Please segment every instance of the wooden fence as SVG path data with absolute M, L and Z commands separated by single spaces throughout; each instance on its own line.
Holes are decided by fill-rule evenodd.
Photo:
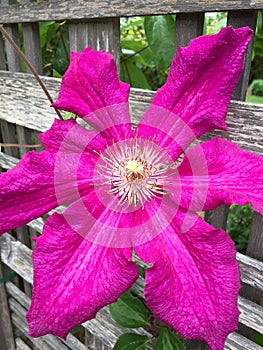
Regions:
M 40 75 L 42 70 L 39 30 L 38 22 L 51 20 L 68 22 L 70 45 L 71 49 L 79 51 L 90 45 L 95 49 L 110 50 L 119 61 L 120 45 L 120 16 L 138 16 L 168 14 L 176 14 L 176 23 L 175 44 L 176 48 L 187 44 L 191 38 L 202 34 L 205 11 L 228 11 L 228 24 L 237 27 L 248 25 L 255 30 L 257 10 L 263 8 L 263 1 L 234 0 L 208 1 L 161 0 L 157 1 L 149 0 L 62 1 L 2 0 L 0 4 L 0 22 L 20 46 L 21 45 L 18 24 L 22 26 L 24 52 Z M 30 349 L 51 350 L 83 350 L 88 349 L 107 350 L 112 348 L 118 336 L 125 331 L 112 320 L 107 307 L 101 310 L 95 319 L 83 324 L 82 337 L 70 334 L 66 341 L 50 335 L 34 339 L 28 336 L 25 315 L 30 303 L 32 276 L 31 250 L 34 244 L 31 239 L 32 235 L 40 234 L 43 226 L 43 218 L 30 222 L 27 226 L 17 229 L 14 234 L 7 233 L 2 237 L 0 246 L 2 263 L 0 270 L 0 350 L 26 350 Z M 28 73 L 24 73 L 21 59 L 0 35 L 0 121 L 2 141 L 6 143 L 31 144 L 33 139 L 38 144 L 37 135 L 49 128 L 56 115 L 34 78 Z M 253 342 L 254 331 L 263 333 L 263 217 L 255 212 L 246 255 L 238 254 L 243 285 L 239 298 L 240 318 L 240 332 L 232 333 L 227 340 L 225 349 L 259 350 L 263 348 Z M 246 56 L 245 67 L 242 76 L 237 85 L 227 116 L 228 132 L 215 131 L 210 133 L 202 139 L 217 135 L 232 140 L 244 148 L 263 155 L 263 106 L 248 104 L 244 102 L 248 81 L 252 51 L 251 43 Z M 130 100 L 133 110 L 133 121 L 137 122 L 152 99 L 154 92 L 132 89 Z M 0 167 L 4 170 L 12 168 L 23 154 L 29 150 L 24 147 L 14 148 L 5 147 L 0 154 Z M 207 215 L 207 220 L 215 226 L 225 228 L 229 209 L 223 206 Z M 57 79 L 45 77 L 43 80 L 55 100 L 61 82 Z M 143 296 L 143 281 L 139 279 L 133 288 L 136 294 Z M 188 349 L 198 350 L 204 348 L 201 342 L 188 342 Z M 144 329 L 134 330 L 142 334 L 148 334 Z

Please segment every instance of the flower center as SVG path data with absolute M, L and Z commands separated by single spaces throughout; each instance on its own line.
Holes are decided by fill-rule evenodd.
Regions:
M 130 139 L 117 142 L 112 145 L 107 147 L 105 151 L 100 155 L 100 159 L 98 163 L 99 174 L 106 180 L 104 183 L 110 185 L 109 193 L 117 198 L 120 204 L 135 207 L 139 205 L 144 206 L 144 202 L 155 197 L 160 197 L 168 192 L 165 185 L 168 183 L 167 171 L 170 167 L 169 157 L 166 150 L 161 148 L 149 139 L 145 140 L 135 137 Z

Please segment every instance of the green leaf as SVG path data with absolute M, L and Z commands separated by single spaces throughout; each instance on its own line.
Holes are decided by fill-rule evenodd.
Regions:
M 158 59 L 160 67 L 163 69 L 167 69 L 170 65 L 174 55 L 174 46 L 175 24 L 174 17 L 171 15 L 166 15 L 164 16 L 146 16 L 144 22 L 145 32 L 147 39 L 149 45 L 152 51 Z
M 124 53 L 127 49 L 131 51 L 130 54 L 135 53 L 139 51 L 136 55 L 132 57 L 133 60 L 137 58 L 138 56 L 143 61 L 139 61 L 146 66 L 153 67 L 155 67 L 158 63 L 156 56 L 152 53 L 151 49 L 144 44 L 138 41 L 133 40 L 122 40 L 121 43 L 121 47 Z
M 116 303 L 114 303 L 109 306 L 112 317 L 117 323 L 124 327 L 130 328 L 134 328 L 141 327 L 147 324 L 147 314 L 145 305 L 137 298 L 133 296 L 130 292 L 126 292 L 118 299 Z
M 146 336 L 144 336 L 132 333 L 125 333 L 120 336 L 117 341 L 113 349 L 114 350 L 145 350 L 148 343 L 149 343 L 150 339 Z
M 163 328 L 155 344 L 154 349 L 155 350 L 186 350 L 184 346 L 171 331 L 167 328 Z
M 128 60 L 126 61 L 121 63 L 120 78 L 123 81 L 129 84 L 133 87 L 135 87 L 145 89 L 151 89 L 151 88 L 146 79 L 146 78 L 143 73 L 136 65 L 136 64 Z
M 131 18 L 129 18 L 129 20 L 127 24 L 121 24 L 121 31 L 124 31 L 131 28 L 132 27 L 136 25 L 143 25 L 143 18 L 136 19 L 134 20 Z
M 64 120 L 73 119 L 77 116 L 73 113 L 69 112 L 65 112 L 63 118 Z

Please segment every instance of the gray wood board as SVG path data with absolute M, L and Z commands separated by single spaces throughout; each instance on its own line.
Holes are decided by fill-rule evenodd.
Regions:
M 12 23 L 57 20 L 71 20 L 110 17 L 135 16 L 140 16 L 158 14 L 196 12 L 213 11 L 219 11 L 253 9 L 263 9 L 263 0 L 216 0 L 210 1 L 204 0 L 194 1 L 176 0 L 172 1 L 168 0 L 157 1 L 151 0 L 135 0 L 131 2 L 127 0 L 101 1 L 97 0 L 93 1 L 75 0 L 70 1 L 45 1 L 37 3 L 18 4 L 0 7 L 0 23 Z

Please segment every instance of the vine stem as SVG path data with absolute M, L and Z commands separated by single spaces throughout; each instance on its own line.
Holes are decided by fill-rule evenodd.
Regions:
M 140 53 L 150 47 L 148 46 L 150 45 L 145 45 L 147 46 L 143 47 L 132 54 L 129 54 L 131 55 L 125 57 L 121 59 L 121 63 L 126 61 L 127 60 L 131 58 L 139 53 Z
M 32 65 L 11 37 L 8 33 L 4 28 L 3 25 L 0 25 L 0 31 L 2 34 L 8 41 L 15 50 L 23 60 L 28 67 L 29 68 L 39 84 L 46 95 L 51 104 L 54 102 L 46 87 L 38 74 Z M 55 110 L 59 118 L 59 119 L 63 120 L 63 118 L 60 112 L 55 107 Z
M 44 146 L 41 144 L 30 145 L 24 144 L 18 144 L 4 143 L 0 143 L 0 147 L 16 147 L 31 148 L 36 148 Z

